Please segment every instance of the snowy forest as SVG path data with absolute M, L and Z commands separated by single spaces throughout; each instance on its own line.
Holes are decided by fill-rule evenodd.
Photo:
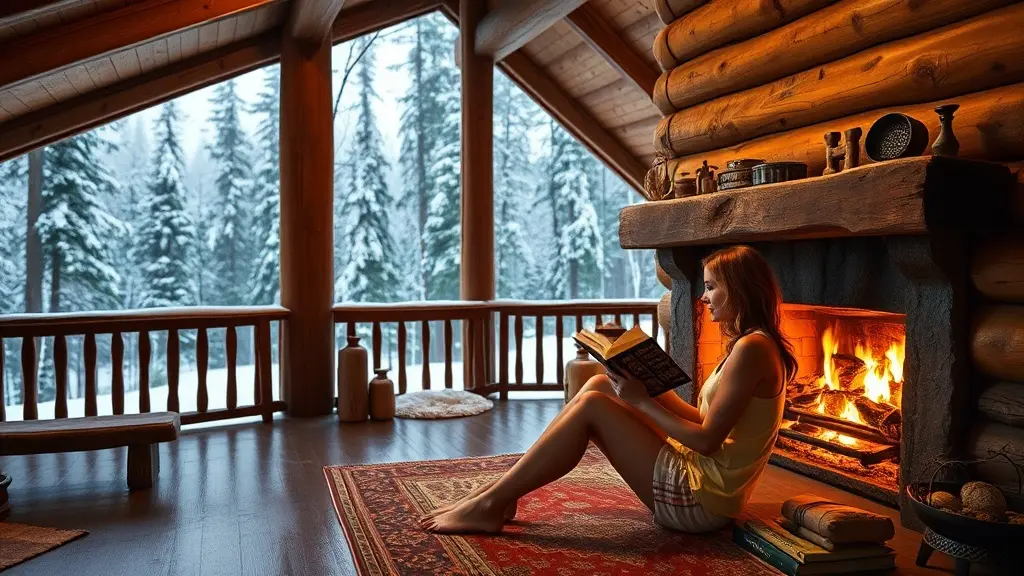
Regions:
M 0 164 L 0 313 L 93 311 L 175 306 L 262 305 L 279 303 L 279 68 L 273 65 Z M 452 55 L 457 29 L 440 15 L 431 14 L 382 32 L 335 47 L 335 300 L 339 302 L 384 302 L 458 299 L 460 251 L 460 76 Z M 653 252 L 620 250 L 617 223 L 619 209 L 641 199 L 500 72 L 496 71 L 494 104 L 495 264 L 498 299 L 655 298 L 664 293 L 653 274 Z M 7 404 L 20 404 L 20 342 L 5 341 L 5 397 Z M 53 401 L 52 353 L 45 341 L 40 347 L 39 402 Z M 70 397 L 80 397 L 81 348 L 71 339 L 68 348 Z M 211 369 L 225 363 L 217 333 L 210 332 Z M 250 339 L 239 334 L 239 364 L 251 363 Z M 183 333 L 183 364 L 193 352 L 188 334 Z M 138 386 L 130 365 L 125 385 Z M 101 362 L 110 356 L 99 338 Z M 185 135 L 196 141 L 187 150 Z M 129 336 L 127 351 L 136 346 Z

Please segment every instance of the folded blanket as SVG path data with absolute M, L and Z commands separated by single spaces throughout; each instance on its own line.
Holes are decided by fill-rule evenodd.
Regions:
M 894 537 L 895 527 L 889 518 L 860 509 L 840 504 L 812 494 L 804 494 L 785 501 L 782 507 L 782 515 L 792 523 L 822 537 L 834 545 L 855 543 L 884 542 Z

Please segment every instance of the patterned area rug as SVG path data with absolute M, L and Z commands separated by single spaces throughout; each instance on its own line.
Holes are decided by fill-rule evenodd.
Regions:
M 730 530 L 695 537 L 656 526 L 648 509 L 636 498 L 599 451 L 592 446 L 579 467 L 562 479 L 531 494 L 520 502 L 519 514 L 502 535 L 460 536 L 423 533 L 414 522 L 421 513 L 465 494 L 477 486 L 499 476 L 517 460 L 519 455 L 355 466 L 332 466 L 324 468 L 335 506 L 360 575 L 407 574 L 459 574 L 517 576 L 551 574 L 682 575 L 705 576 L 769 575 L 776 573 L 732 543 Z
M 20 524 L 6 523 L 0 523 L 0 571 L 4 570 L 56 548 L 86 534 L 85 530 L 64 530 Z
M 490 410 L 493 406 L 493 402 L 489 399 L 475 393 L 459 390 L 446 389 L 438 390 L 418 391 L 400 395 L 396 397 L 396 417 L 412 419 L 443 419 L 476 415 Z

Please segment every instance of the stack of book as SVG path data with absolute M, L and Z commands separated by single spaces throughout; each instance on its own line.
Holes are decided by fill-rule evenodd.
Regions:
M 733 531 L 733 541 L 761 560 L 789 575 L 842 574 L 886 571 L 895 568 L 895 551 L 885 543 L 896 534 L 891 519 L 862 510 L 828 501 L 811 495 L 803 495 L 786 501 L 782 508 L 783 517 L 774 520 L 750 518 L 738 521 Z

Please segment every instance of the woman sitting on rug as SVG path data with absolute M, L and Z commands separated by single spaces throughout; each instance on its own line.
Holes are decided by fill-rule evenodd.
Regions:
M 726 356 L 702 386 L 697 409 L 672 392 L 651 399 L 640 382 L 629 375 L 593 376 L 550 424 L 534 445 L 499 480 L 480 488 L 459 501 L 435 510 L 421 519 L 422 528 L 436 532 L 498 532 L 516 514 L 517 499 L 569 473 L 580 461 L 592 439 L 630 488 L 653 513 L 656 524 L 694 534 L 723 528 L 742 511 L 769 459 L 781 422 L 787 381 L 795 375 L 797 365 L 789 343 L 781 333 L 781 291 L 772 270 L 760 254 L 745 245 L 718 250 L 704 260 L 704 293 L 701 300 L 727 339 Z

